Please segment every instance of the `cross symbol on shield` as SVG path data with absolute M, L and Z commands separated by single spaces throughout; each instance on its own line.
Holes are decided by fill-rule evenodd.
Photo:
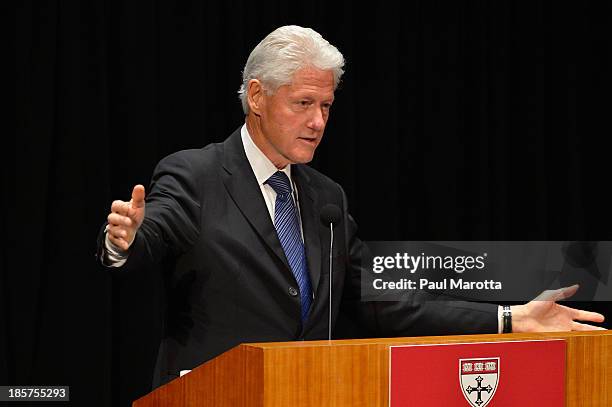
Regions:
M 462 393 L 469 404 L 473 407 L 486 407 L 492 399 L 498 386 L 500 369 L 500 357 L 491 357 L 489 358 L 459 359 L 459 379 Z

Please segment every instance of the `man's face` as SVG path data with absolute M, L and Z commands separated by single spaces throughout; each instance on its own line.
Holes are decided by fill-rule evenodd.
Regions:
M 262 101 L 259 113 L 264 147 L 262 150 L 277 167 L 281 168 L 290 163 L 309 163 L 313 158 L 315 150 L 322 138 L 334 98 L 334 84 L 332 71 L 312 68 L 304 68 L 294 73 L 292 84 L 282 86 L 272 95 L 262 95 Z

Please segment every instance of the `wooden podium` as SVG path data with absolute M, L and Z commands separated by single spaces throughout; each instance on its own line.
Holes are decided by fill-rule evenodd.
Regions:
M 594 331 L 589 332 L 449 336 L 297 342 L 243 344 L 196 368 L 192 372 L 157 389 L 133 403 L 133 407 L 166 406 L 240 406 L 248 407 L 297 406 L 389 406 L 389 345 L 460 343 L 549 339 L 565 339 L 567 344 L 566 389 L 566 406 L 612 406 L 612 331 Z

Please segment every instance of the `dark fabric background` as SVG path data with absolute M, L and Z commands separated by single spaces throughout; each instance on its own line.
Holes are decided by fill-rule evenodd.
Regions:
M 260 3 L 184 1 L 23 1 L 16 7 L 16 135 L 3 138 L 4 180 L 0 293 L 0 384 L 70 384 L 74 406 L 121 406 L 148 391 L 163 318 L 161 282 L 147 283 L 130 277 L 114 278 L 94 262 L 95 238 L 113 199 L 128 199 L 133 184 L 148 184 L 155 162 L 171 152 L 222 140 L 244 121 L 236 93 L 241 80 L 241 70 L 251 49 L 273 28 L 290 23 L 313 27 L 343 52 L 348 64 L 323 142 L 312 165 L 344 185 L 364 240 L 612 240 L 612 217 L 606 197 L 609 188 L 611 63 L 610 4 L 605 2 L 574 2 L 570 7 L 558 2 L 408 1 L 401 6 L 322 1 Z M 608 304 L 584 304 L 587 308 L 609 311 Z

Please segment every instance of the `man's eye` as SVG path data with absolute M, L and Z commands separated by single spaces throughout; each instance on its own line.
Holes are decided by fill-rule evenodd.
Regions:
M 304 100 L 299 102 L 301 106 L 305 106 L 304 107 L 309 105 L 311 103 L 308 101 Z

